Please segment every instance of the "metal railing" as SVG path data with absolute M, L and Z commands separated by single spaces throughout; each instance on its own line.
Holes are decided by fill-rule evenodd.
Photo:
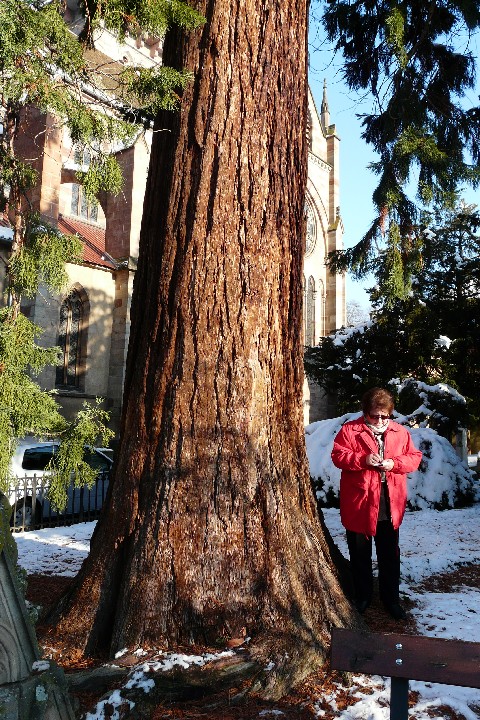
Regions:
M 75 523 L 92 521 L 98 518 L 104 502 L 108 486 L 109 478 L 109 471 L 102 471 L 98 475 L 92 488 L 69 486 L 67 493 L 68 499 L 66 508 L 59 512 L 51 503 L 48 496 L 49 480 L 48 476 L 19 477 L 12 480 L 7 495 L 12 509 L 12 513 L 10 523 L 12 532 L 37 529 L 48 527 L 67 526 Z

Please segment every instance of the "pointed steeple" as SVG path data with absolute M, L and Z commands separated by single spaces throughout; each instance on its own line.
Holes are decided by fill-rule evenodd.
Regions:
M 330 122 L 330 113 L 328 104 L 327 93 L 327 83 L 325 78 L 324 80 L 323 91 L 323 95 L 321 107 L 321 121 L 323 130 L 326 135 Z

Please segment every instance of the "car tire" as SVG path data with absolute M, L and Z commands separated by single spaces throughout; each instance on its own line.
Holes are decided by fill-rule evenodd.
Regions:
M 17 501 L 13 507 L 10 524 L 17 530 L 24 530 L 33 529 L 41 523 L 42 515 L 42 510 L 40 502 L 37 501 L 35 507 L 35 512 L 33 512 L 32 505 L 32 497 L 26 497 Z

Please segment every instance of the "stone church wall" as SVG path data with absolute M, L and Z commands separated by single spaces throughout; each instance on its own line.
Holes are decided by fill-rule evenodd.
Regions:
M 84 371 L 84 386 L 79 390 L 59 390 L 57 397 L 65 411 L 65 415 L 70 418 L 80 409 L 85 399 L 92 399 L 96 397 L 108 398 L 111 360 L 110 356 L 115 302 L 115 279 L 111 272 L 85 266 L 68 264 L 67 269 L 71 282 L 69 288 L 81 288 L 88 300 L 88 326 L 86 340 L 86 353 Z M 44 331 L 39 342 L 45 347 L 58 345 L 60 308 L 64 295 L 53 296 L 41 289 L 33 305 L 26 309 L 30 319 L 42 327 Z M 55 388 L 55 368 L 46 368 L 38 378 L 42 387 Z

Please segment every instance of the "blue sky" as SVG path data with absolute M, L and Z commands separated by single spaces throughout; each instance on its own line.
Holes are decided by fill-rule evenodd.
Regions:
M 350 247 L 356 244 L 366 232 L 374 217 L 372 194 L 378 178 L 367 168 L 368 164 L 378 158 L 361 137 L 361 121 L 356 114 L 372 111 L 372 106 L 368 97 L 362 101 L 356 94 L 348 90 L 342 79 L 340 58 L 335 58 L 330 49 L 320 36 L 315 37 L 315 26 L 310 33 L 309 56 L 310 65 L 309 74 L 309 83 L 319 111 L 322 99 L 324 78 L 326 80 L 331 122 L 336 124 L 337 132 L 341 139 L 340 150 L 340 205 L 344 228 L 344 247 Z M 368 296 L 364 288 L 372 287 L 375 280 L 371 277 L 357 283 L 347 276 L 347 301 L 354 300 L 365 306 L 369 305 Z M 469 190 L 464 193 L 465 200 L 480 205 L 480 190 Z M 476 90 L 470 93 L 466 100 L 468 105 L 477 105 L 480 92 L 480 80 Z M 474 54 L 478 57 L 479 41 L 477 37 L 472 42 Z

